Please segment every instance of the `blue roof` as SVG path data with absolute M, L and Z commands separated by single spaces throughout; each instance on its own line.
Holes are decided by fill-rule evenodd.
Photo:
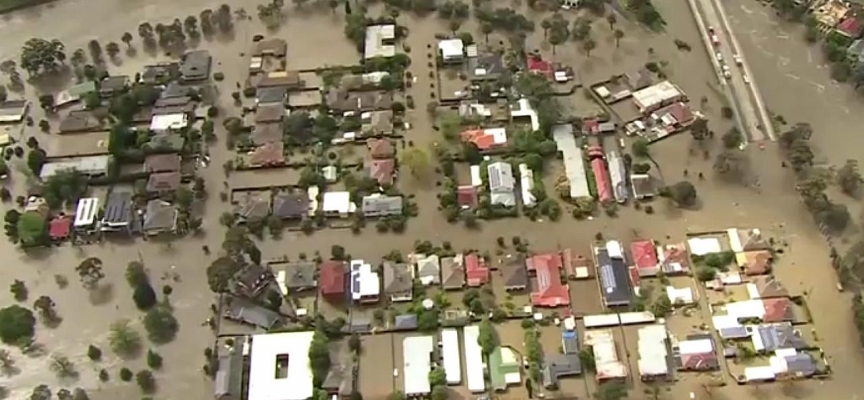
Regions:
M 630 304 L 631 300 L 631 290 L 627 267 L 622 259 L 611 258 L 606 249 L 597 249 L 597 257 L 599 274 L 602 292 L 606 306 L 625 306 Z
M 578 338 L 575 331 L 562 331 L 562 345 L 564 354 L 577 354 L 579 351 L 579 347 Z

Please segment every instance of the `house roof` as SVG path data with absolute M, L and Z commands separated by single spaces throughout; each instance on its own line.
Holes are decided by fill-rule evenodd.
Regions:
M 489 281 L 489 270 L 485 262 L 485 260 L 475 253 L 471 253 L 466 255 L 465 256 L 465 272 L 468 286 L 474 287 L 483 285 Z
M 683 243 L 675 243 L 662 246 L 660 257 L 664 272 L 668 274 L 686 272 L 690 270 L 690 257 L 685 244 Z
M 260 146 L 272 142 L 282 142 L 283 136 L 283 125 L 281 121 L 279 122 L 260 123 L 256 124 L 251 134 L 252 143 Z
M 856 38 L 861 32 L 862 25 L 858 18 L 854 16 L 849 16 L 842 20 L 836 27 L 836 31 L 848 37 L 852 38 Z
M 501 55 L 494 53 L 485 53 L 477 56 L 478 57 L 468 57 L 468 75 L 470 80 L 496 80 L 505 70 L 504 63 Z
M 287 98 L 288 87 L 283 86 L 278 86 L 274 87 L 261 87 L 256 90 L 256 99 L 259 105 L 274 103 L 284 103 Z
M 307 213 L 310 201 L 307 193 L 303 191 L 284 191 L 275 195 L 273 199 L 273 215 L 282 218 L 296 218 L 301 217 Z
M 395 154 L 395 149 L 393 145 L 389 140 L 385 139 L 371 139 L 367 141 L 367 144 L 370 154 L 373 158 L 380 159 L 392 158 Z
M 793 355 L 785 356 L 784 360 L 786 364 L 786 368 L 789 373 L 804 376 L 811 376 L 817 372 L 817 366 L 811 355 L 806 353 L 797 353 Z
M 658 263 L 658 259 L 654 243 L 652 240 L 643 240 L 641 241 L 636 241 L 631 243 L 631 251 L 633 258 L 634 264 L 637 268 L 642 269 L 650 268 L 652 269 L 657 267 Z
M 256 56 L 269 55 L 277 57 L 282 57 L 286 55 L 287 51 L 287 43 L 285 40 L 277 38 L 270 38 L 257 42 L 253 50 L 252 54 Z
M 435 284 L 440 284 L 441 280 L 440 261 L 438 255 L 433 254 L 428 256 L 422 255 L 417 255 L 416 258 L 418 277 L 422 283 L 426 285 Z
M 767 299 L 762 299 L 765 309 L 765 313 L 762 319 L 765 322 L 778 322 L 794 320 L 794 312 L 790 298 L 769 298 Z
M 754 342 L 758 341 L 757 350 L 769 352 L 779 349 L 790 348 L 798 350 L 809 348 L 809 344 L 800 336 L 795 331 L 794 327 L 789 323 L 781 323 L 779 324 L 763 325 L 757 326 L 756 330 L 759 337 L 754 337 Z
M 383 111 L 372 111 L 365 113 L 361 116 L 363 121 L 362 129 L 365 131 L 370 131 L 376 134 L 385 134 L 392 133 L 394 127 L 393 120 L 393 114 L 392 110 L 385 110 Z
M 243 220 L 254 220 L 259 221 L 265 219 L 270 213 L 270 201 L 269 197 L 257 192 L 247 192 L 242 197 L 240 204 L 235 207 L 234 213 L 238 215 Z
M 498 391 L 504 391 L 509 384 L 521 384 L 521 370 L 522 364 L 520 355 L 511 347 L 503 346 L 495 348 L 489 356 L 489 374 L 491 386 Z
M 147 203 L 143 226 L 144 231 L 173 231 L 176 226 L 178 212 L 175 206 L 161 200 L 155 199 Z
M 653 81 L 651 72 L 645 68 L 639 68 L 638 70 L 631 72 L 625 74 L 625 78 L 627 83 L 631 90 L 638 90 L 642 89 L 651 85 Z
M 153 173 L 149 176 L 146 189 L 149 192 L 163 192 L 174 191 L 180 186 L 181 180 L 181 174 L 176 171 L 172 172 L 167 172 Z
M 376 180 L 381 185 L 392 185 L 394 181 L 395 167 L 395 161 L 392 159 L 385 159 L 381 160 L 368 160 L 366 163 L 366 168 L 370 177 Z
M 152 137 L 148 143 L 148 146 L 152 149 L 162 149 L 176 151 L 182 150 L 185 143 L 185 140 L 182 136 L 174 134 L 157 134 Z
M 325 99 L 328 106 L 333 110 L 341 112 L 348 111 L 363 111 L 384 110 L 392 108 L 393 102 L 392 94 L 382 91 L 350 92 L 342 88 L 331 88 L 326 94 Z
M 403 263 L 395 263 L 387 261 L 383 263 L 384 277 L 383 290 L 385 294 L 390 295 L 406 294 L 410 295 L 413 287 L 413 269 L 409 264 Z
M 303 400 L 313 396 L 314 391 L 313 374 L 310 363 L 306 362 L 315 332 L 284 332 L 252 335 L 250 358 L 248 393 L 248 400 Z M 288 358 L 287 366 L 281 363 L 274 362 L 280 355 Z
M 352 389 L 352 374 L 350 369 L 346 365 L 338 364 L 334 361 L 334 365 L 331 365 L 327 375 L 321 385 L 324 390 L 337 393 L 341 396 L 350 396 Z
M 398 215 L 402 213 L 403 207 L 403 198 L 400 196 L 390 196 L 375 194 L 376 195 L 364 196 L 362 199 L 362 210 L 364 214 L 369 215 L 385 216 L 386 215 Z
M 100 92 L 107 93 L 112 93 L 124 89 L 128 85 L 129 81 L 129 77 L 125 75 L 120 75 L 118 76 L 111 76 L 107 77 L 101 81 L 100 86 Z
M 72 218 L 62 215 L 51 220 L 49 224 L 49 234 L 50 238 L 56 240 L 60 239 L 64 239 L 68 237 L 71 231 L 72 222 Z
M 179 171 L 181 162 L 179 154 L 152 154 L 145 158 L 144 166 L 146 172 L 170 172 Z
M 285 271 L 285 285 L 290 289 L 295 289 L 312 288 L 317 286 L 315 275 L 317 268 L 316 264 L 312 262 L 297 262 L 285 265 L 284 268 L 279 268 Z M 279 275 L 279 271 L 276 272 L 277 278 Z
M 692 354 L 684 354 L 680 356 L 681 360 L 681 368 L 685 370 L 694 371 L 706 371 L 719 369 L 719 362 L 715 352 L 711 350 L 711 352 Z
M 515 181 L 512 170 L 512 166 L 508 163 L 502 162 L 495 162 L 488 165 L 488 175 L 490 190 L 493 191 L 512 191 L 515 186 Z
M 128 223 L 132 217 L 132 200 L 133 194 L 130 192 L 114 191 L 109 194 L 106 200 L 103 221 L 109 223 Z
M 222 352 L 219 356 L 219 366 L 214 379 L 214 398 L 220 400 L 240 399 L 242 394 L 243 358 L 244 360 L 243 352 L 237 349 L 233 349 L 226 354 Z
M 528 282 L 528 277 L 524 258 L 517 256 L 509 258 L 501 267 L 504 279 L 504 284 L 505 288 L 523 288 L 527 286 Z
M 578 375 L 582 373 L 582 367 L 578 355 L 571 355 L 556 354 L 544 356 L 544 364 L 542 373 L 543 377 L 543 383 L 546 388 L 550 388 L 557 387 L 559 378 Z
M 553 68 L 551 63 L 542 59 L 543 58 L 539 56 L 533 55 L 528 57 L 527 62 L 528 70 L 533 73 L 543 75 L 551 79 L 553 72 Z
M 278 142 L 269 142 L 257 147 L 252 153 L 249 163 L 255 166 L 266 166 L 279 165 L 283 164 L 285 160 L 284 151 L 284 143 L 280 141 Z
M 282 325 L 285 321 L 284 317 L 273 311 L 243 298 L 235 297 L 228 297 L 230 302 L 225 312 L 227 318 L 239 321 L 259 327 L 267 329 Z
M 464 258 L 462 254 L 458 254 L 454 257 L 446 257 L 441 259 L 442 286 L 446 289 L 460 289 L 465 285 L 466 281 L 465 273 Z
M 321 262 L 318 268 L 319 270 L 319 290 L 324 295 L 341 295 L 345 293 L 345 278 L 346 268 L 344 262 L 331 260 Z
M 459 186 L 456 191 L 457 203 L 460 207 L 473 208 L 477 206 L 479 202 L 477 188 L 471 185 L 466 185 L 462 186 Z
M 205 79 L 209 74 L 212 58 L 208 51 L 204 50 L 189 51 L 184 55 L 180 67 L 180 71 L 184 79 Z
M 751 283 L 753 288 L 752 290 L 748 284 L 748 290 L 755 293 L 751 293 L 751 298 L 755 295 L 762 299 L 780 297 L 789 297 L 790 295 L 789 291 L 777 280 L 772 276 L 761 276 L 753 279 Z
M 749 251 L 735 254 L 738 259 L 739 257 L 739 265 L 741 265 L 746 275 L 761 275 L 770 272 L 771 264 L 773 257 L 769 250 L 758 250 L 756 251 Z
M 398 315 L 395 317 L 393 329 L 400 330 L 412 330 L 417 329 L 417 314 L 404 314 L 402 315 Z
M 257 88 L 272 87 L 299 87 L 302 83 L 298 71 L 276 71 L 261 75 L 255 75 L 251 80 Z
M 462 141 L 473 143 L 480 150 L 487 150 L 493 147 L 503 145 L 507 143 L 506 128 L 478 128 L 474 129 L 468 129 L 460 133 Z
M 631 185 L 633 188 L 634 196 L 638 199 L 655 196 L 656 192 L 656 187 L 653 178 L 647 174 L 631 174 L 630 179 Z
M 60 133 L 65 133 L 82 132 L 98 130 L 102 127 L 102 123 L 89 112 L 71 112 L 68 116 L 62 119 L 58 128 Z
M 256 123 L 281 122 L 285 116 L 286 110 L 282 104 L 264 104 L 257 107 L 254 120 Z
M 569 288 L 567 284 L 562 284 L 560 272 L 562 265 L 562 259 L 558 253 L 546 253 L 532 256 L 526 260 L 526 269 L 536 272 L 536 284 L 531 295 L 532 304 L 536 306 L 555 307 L 562 306 L 570 305 Z
M 628 270 L 623 259 L 610 257 L 608 250 L 604 248 L 596 250 L 599 278 L 601 285 L 601 294 L 604 298 L 607 306 L 629 305 L 631 301 L 631 288 L 628 276 Z

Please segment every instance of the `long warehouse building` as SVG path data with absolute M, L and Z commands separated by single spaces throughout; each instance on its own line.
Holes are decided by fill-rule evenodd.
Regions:
M 485 383 L 482 352 L 481 348 L 478 342 L 479 334 L 479 327 L 475 325 L 464 327 L 464 342 L 465 362 L 467 378 L 467 384 L 468 388 L 471 393 L 481 393 L 486 391 Z
M 442 331 L 441 336 L 443 361 L 446 377 L 447 385 L 457 385 L 461 383 L 461 362 L 458 331 L 455 329 L 446 329 Z

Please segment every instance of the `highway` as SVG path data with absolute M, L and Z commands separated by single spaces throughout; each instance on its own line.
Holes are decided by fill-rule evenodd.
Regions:
M 688 0 L 692 12 L 707 50 L 722 90 L 726 96 L 733 111 L 736 124 L 747 142 L 759 142 L 767 139 L 775 140 L 774 130 L 758 89 L 745 58 L 728 22 L 720 0 Z

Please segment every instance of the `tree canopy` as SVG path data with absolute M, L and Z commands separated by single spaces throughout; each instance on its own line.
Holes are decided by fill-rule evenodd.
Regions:
M 174 316 L 169 307 L 165 306 L 159 306 L 150 309 L 145 315 L 143 322 L 149 338 L 153 343 L 166 343 L 171 341 L 176 335 L 179 328 L 179 324 L 177 320 Z
M 140 348 L 141 340 L 140 336 L 130 325 L 129 320 L 123 319 L 111 324 L 108 338 L 111 349 L 120 357 L 126 357 L 132 355 Z
M 42 215 L 36 212 L 26 212 L 21 214 L 17 223 L 17 234 L 20 241 L 23 246 L 34 246 L 43 244 L 47 242 L 47 224 Z
M 19 344 L 30 339 L 34 335 L 35 317 L 31 311 L 23 307 L 17 305 L 13 305 L 0 310 L 0 341 L 7 344 Z
M 66 55 L 64 51 L 65 47 L 63 43 L 56 39 L 51 40 L 47 40 L 39 38 L 33 38 L 24 43 L 19 64 L 32 76 L 37 76 L 46 73 L 52 73 L 57 71 L 66 59 Z
M 220 293 L 227 292 L 236 273 L 240 271 L 241 266 L 235 259 L 228 257 L 220 257 L 213 261 L 206 271 L 209 286 L 211 290 L 216 293 Z
M 681 181 L 673 185 L 666 187 L 660 194 L 670 198 L 680 206 L 684 206 L 685 207 L 694 205 L 697 199 L 697 193 L 695 187 L 689 181 Z

